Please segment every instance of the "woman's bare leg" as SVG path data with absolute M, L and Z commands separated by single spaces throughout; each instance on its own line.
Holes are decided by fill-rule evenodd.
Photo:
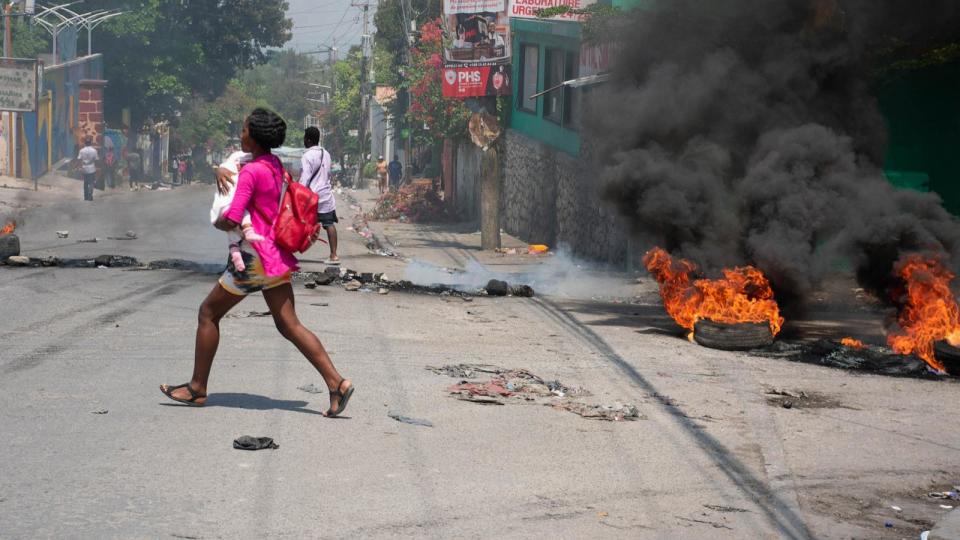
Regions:
M 322 344 L 315 334 L 301 324 L 297 316 L 295 310 L 293 287 L 289 283 L 272 289 L 263 291 L 264 298 L 273 316 L 275 324 L 282 335 L 294 344 L 307 359 L 318 371 L 331 391 L 339 390 L 344 391 L 353 385 L 347 380 L 345 381 L 336 369 Z M 331 395 L 331 409 L 339 407 L 339 399 Z
M 190 386 L 197 394 L 206 395 L 208 380 L 213 361 L 218 348 L 220 335 L 219 324 L 221 319 L 236 305 L 245 298 L 228 292 L 218 283 L 208 295 L 201 305 L 199 311 L 195 347 L 195 363 L 192 377 L 190 381 Z M 181 388 L 173 391 L 172 395 L 177 398 L 188 399 L 192 396 L 186 388 Z M 201 399 L 196 400 L 201 403 L 206 400 Z

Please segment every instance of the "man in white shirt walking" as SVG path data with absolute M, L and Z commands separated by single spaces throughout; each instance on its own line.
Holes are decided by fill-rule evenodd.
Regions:
M 93 142 L 92 137 L 86 137 L 84 142 L 85 146 L 79 151 L 78 158 L 83 179 L 84 184 L 83 188 L 85 201 L 93 201 L 93 196 L 96 172 L 96 162 L 100 159 L 97 150 L 92 146 Z
M 334 265 L 341 264 L 337 252 L 337 233 L 335 225 L 338 221 L 336 213 L 336 204 L 330 179 L 331 165 L 331 155 L 319 145 L 320 133 L 317 127 L 309 127 L 305 129 L 304 140 L 304 145 L 307 150 L 301 159 L 301 172 L 300 183 L 309 188 L 318 195 L 318 222 L 327 233 L 330 250 L 330 257 L 327 263 Z

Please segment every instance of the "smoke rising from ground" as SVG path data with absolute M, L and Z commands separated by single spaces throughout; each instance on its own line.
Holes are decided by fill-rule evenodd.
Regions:
M 613 83 L 599 92 L 603 99 L 593 100 L 588 127 L 599 141 L 606 195 L 630 219 L 636 234 L 713 270 L 724 266 L 754 264 L 768 275 L 781 298 L 802 296 L 841 261 L 850 261 L 864 285 L 882 289 L 896 260 L 907 250 L 945 253 L 954 268 L 960 260 L 960 225 L 942 208 L 936 195 L 894 190 L 880 170 L 886 150 L 886 124 L 871 93 L 877 49 L 897 38 L 908 41 L 948 35 L 960 25 L 960 4 L 952 0 L 934 0 L 921 7 L 893 0 L 719 0 L 715 1 L 669 0 L 656 10 L 631 14 Z
M 554 255 L 540 259 L 540 263 L 531 270 L 519 273 L 495 272 L 476 261 L 470 260 L 462 271 L 443 268 L 421 260 L 412 260 L 405 269 L 403 279 L 418 285 L 429 286 L 444 286 L 467 292 L 474 292 L 485 287 L 491 279 L 503 280 L 512 285 L 529 285 L 539 294 L 546 294 L 575 299 L 591 299 L 600 296 L 610 298 L 632 296 L 636 291 L 632 284 L 626 284 L 624 279 L 612 276 L 594 265 L 574 258 L 566 247 L 561 247 Z

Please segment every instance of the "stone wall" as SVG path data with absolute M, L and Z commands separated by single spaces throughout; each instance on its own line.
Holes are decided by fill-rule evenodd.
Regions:
M 626 224 L 611 205 L 602 200 L 597 168 L 589 166 L 589 157 L 577 158 L 561 152 L 512 130 L 507 130 L 504 143 L 505 155 L 502 161 L 504 169 L 504 184 L 501 193 L 501 225 L 505 231 L 530 243 L 545 243 L 553 249 L 565 244 L 577 256 L 595 261 L 622 264 L 627 260 L 629 243 Z

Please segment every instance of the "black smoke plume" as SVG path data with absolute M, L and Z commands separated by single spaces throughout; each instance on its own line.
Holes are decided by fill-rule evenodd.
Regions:
M 894 46 L 919 48 L 960 34 L 960 1 L 929 0 L 921 5 L 894 0 L 663 0 L 656 9 L 633 11 L 625 23 L 613 82 L 596 92 L 587 127 L 599 142 L 606 195 L 631 222 L 637 235 L 712 269 L 752 263 L 768 274 L 780 298 L 799 298 L 844 260 L 852 264 L 863 284 L 881 291 L 897 259 L 907 251 L 940 252 L 953 267 L 960 261 L 960 223 L 943 209 L 936 195 L 893 189 L 880 170 L 886 150 L 886 125 L 871 91 L 882 59 Z

